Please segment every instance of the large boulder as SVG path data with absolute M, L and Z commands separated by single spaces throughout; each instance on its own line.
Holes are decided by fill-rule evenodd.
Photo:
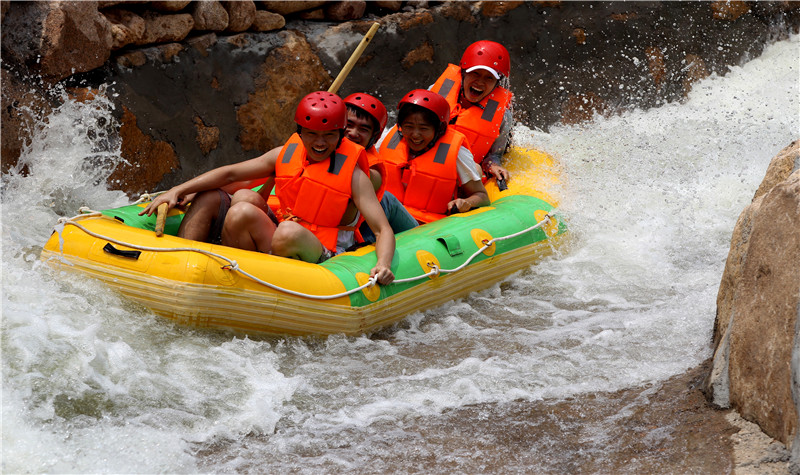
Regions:
M 31 72 L 40 74 L 42 78 L 54 83 L 77 72 L 86 72 L 102 66 L 110 57 L 113 41 L 111 22 L 98 11 L 98 4 L 94 2 L 21 2 L 12 4 L 3 18 L 2 33 L 3 59 L 26 65 Z
M 744 418 L 758 424 L 765 433 L 794 449 L 794 463 L 798 465 L 797 433 L 800 398 L 800 355 L 798 334 L 800 322 L 800 141 L 796 141 L 774 158 L 752 202 L 742 213 L 736 224 L 718 296 L 714 337 L 715 351 L 712 370 L 704 385 L 709 399 L 718 406 L 735 408 Z

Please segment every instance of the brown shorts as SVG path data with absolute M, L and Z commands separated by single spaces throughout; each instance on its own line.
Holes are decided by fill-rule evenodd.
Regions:
M 225 219 L 228 211 L 231 205 L 231 197 L 228 193 L 221 189 L 218 190 L 220 197 L 220 204 L 218 214 L 212 223 L 209 231 L 208 242 L 215 244 L 221 244 L 221 235 Z
M 217 217 L 213 221 L 211 224 L 207 241 L 213 244 L 221 244 L 221 235 L 223 228 L 225 219 L 231 206 L 231 195 L 221 189 L 217 189 L 220 196 L 220 204 Z M 275 224 L 277 226 L 279 222 L 273 211 L 267 206 L 267 212 L 268 216 Z

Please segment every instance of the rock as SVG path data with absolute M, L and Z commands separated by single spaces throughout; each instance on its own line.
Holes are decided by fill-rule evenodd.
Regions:
M 682 81 L 682 87 L 684 94 L 685 98 L 691 90 L 693 84 L 709 76 L 710 74 L 704 60 L 700 56 L 692 54 L 687 54 L 684 61 L 686 73 Z
M 438 11 L 443 17 L 470 24 L 477 24 L 478 19 L 476 14 L 474 16 L 469 2 L 447 2 L 439 7 Z
M 153 1 L 149 3 L 152 8 L 159 11 L 174 12 L 180 11 L 182 10 L 191 3 L 191 0 L 183 0 L 179 1 Z
M 258 2 L 263 9 L 285 16 L 294 13 L 307 10 L 312 10 L 321 7 L 327 3 L 326 1 L 306 1 L 299 0 L 295 1 L 260 1 Z
M 263 10 L 256 10 L 255 17 L 252 27 L 253 30 L 258 32 L 277 30 L 283 28 L 285 25 L 285 19 L 281 14 L 270 12 Z
M 32 72 L 38 72 L 46 79 L 53 82 L 63 79 L 77 72 L 85 72 L 102 66 L 110 56 L 113 42 L 110 22 L 98 11 L 96 2 L 16 2 L 10 6 L 3 20 L 3 61 L 11 60 L 27 65 Z
M 229 16 L 227 11 L 219 1 L 214 0 L 212 1 L 205 1 L 195 2 L 191 13 L 194 23 L 194 29 L 202 31 L 210 30 L 211 31 L 223 31 L 228 27 L 229 21 Z
M 406 70 L 410 69 L 414 65 L 421 62 L 433 63 L 434 49 L 430 43 L 426 42 L 418 47 L 413 49 L 406 54 L 401 63 L 402 67 Z
M 197 132 L 197 136 L 196 140 L 199 148 L 203 155 L 208 155 L 213 150 L 217 148 L 219 144 L 219 140 L 220 132 L 218 127 L 211 126 L 207 126 L 201 118 L 196 115 L 193 120 Z
M 714 19 L 733 21 L 745 14 L 750 12 L 750 8 L 747 2 L 736 0 L 726 0 L 724 1 L 715 1 L 711 2 L 711 8 Z
M 793 401 L 792 390 L 793 383 L 799 375 L 792 368 L 792 354 L 797 336 L 798 310 L 800 306 L 800 208 L 800 170 L 764 195 L 759 212 L 754 215 L 747 255 L 742 270 L 742 277 L 736 288 L 729 357 L 730 403 L 745 419 L 755 422 L 769 435 L 790 447 L 797 431 L 798 411 Z
M 667 73 L 664 58 L 664 54 L 661 48 L 650 46 L 645 49 L 645 54 L 647 58 L 649 72 L 657 88 L 660 89 L 665 80 L 665 78 Z
M 159 58 L 162 63 L 167 63 L 173 61 L 176 56 L 185 49 L 183 45 L 179 43 L 170 43 L 156 46 L 156 49 L 159 53 Z
M 789 146 L 785 148 L 775 157 L 771 161 L 766 172 L 765 177 L 755 193 L 753 200 L 763 195 L 780 183 L 786 180 L 794 172 L 800 167 L 800 140 L 794 142 Z
M 43 36 L 41 69 L 42 75 L 57 79 L 62 79 L 76 72 L 89 71 L 103 65 L 110 56 L 112 41 L 111 24 L 97 9 L 96 4 L 79 2 L 61 2 L 48 19 Z
M 146 12 L 143 17 L 145 21 L 146 27 L 145 33 L 142 38 L 137 44 L 142 45 L 154 43 L 178 42 L 183 40 L 192 30 L 194 26 L 194 21 L 191 14 L 178 14 L 162 15 L 152 12 Z
M 233 32 L 241 32 L 249 29 L 255 20 L 256 8 L 255 3 L 251 0 L 239 0 L 237 1 L 226 1 L 222 3 L 228 14 L 229 20 L 226 31 Z
M 594 92 L 579 94 L 571 94 L 561 107 L 561 122 L 565 124 L 577 124 L 583 122 L 590 121 L 593 117 L 595 113 L 602 114 L 606 112 L 606 106 L 604 101 Z
M 800 206 L 800 141 L 796 141 L 774 158 L 751 204 L 742 213 L 737 221 L 717 300 L 717 314 L 714 333 L 714 368 L 705 383 L 706 395 L 720 407 L 733 407 L 746 419 L 758 424 L 767 434 L 791 448 L 797 434 L 798 411 L 793 399 L 792 388 L 797 384 L 800 368 L 792 364 L 793 351 L 797 344 L 800 301 Z
M 278 34 L 286 41 L 283 45 L 273 50 L 265 59 L 255 79 L 255 90 L 248 95 L 248 101 L 237 109 L 236 116 L 240 127 L 239 141 L 243 150 L 262 153 L 284 143 L 295 130 L 296 124 L 289 118 L 293 117 L 294 111 L 301 98 L 312 91 L 326 89 L 334 81 L 326 71 L 306 40 L 300 34 L 283 31 Z
M 318 9 L 302 11 L 298 14 L 299 18 L 303 20 L 320 21 L 325 20 L 325 12 L 324 8 L 316 8 Z
M 582 28 L 574 28 L 571 36 L 575 37 L 576 43 L 582 45 L 586 43 L 586 34 L 584 29 Z
M 419 12 L 415 12 L 399 14 L 395 15 L 395 20 L 397 25 L 401 30 L 406 31 L 424 26 L 434 22 L 434 18 L 430 11 L 424 10 Z
M 208 51 L 213 45 L 217 43 L 218 39 L 216 34 L 212 32 L 207 34 L 191 38 L 186 41 L 188 45 L 194 48 L 201 53 L 204 57 L 208 57 Z
M 504 16 L 514 9 L 524 4 L 524 1 L 485 1 L 481 3 L 481 13 L 483 16 L 491 18 Z
M 7 11 L 10 6 L 10 0 L 4 0 L 0 1 L 0 24 L 4 18 Z
M 348 0 L 350 1 L 345 1 L 333 2 L 325 7 L 325 18 L 332 21 L 346 21 L 355 20 L 363 17 L 366 10 L 366 2 L 364 1 Z
M 130 44 L 135 44 L 143 38 L 146 27 L 144 19 L 140 16 L 130 11 L 117 8 L 111 8 L 103 11 L 104 16 L 111 22 L 112 28 L 112 48 L 114 51 Z
M 51 103 L 45 99 L 46 95 L 44 91 L 38 90 L 40 86 L 31 84 L 15 72 L 10 71 L 3 67 L 0 71 L 0 91 L 2 89 L 0 113 L 0 120 L 3 124 L 0 128 L 0 157 L 2 161 L 0 168 L 4 174 L 16 165 L 22 149 L 25 144 L 30 142 L 31 133 L 35 124 L 52 111 Z
M 409 11 L 425 9 L 429 9 L 429 2 L 426 0 L 409 0 L 405 2 L 406 6 L 405 9 L 408 9 Z
M 371 3 L 376 7 L 385 9 L 390 11 L 395 12 L 399 11 L 402 7 L 402 1 L 375 1 Z
M 124 105 L 119 134 L 122 141 L 121 156 L 126 160 L 116 168 L 109 178 L 109 182 L 117 189 L 124 189 L 132 198 L 146 191 L 154 191 L 164 175 L 178 167 L 179 163 L 175 152 L 171 145 L 164 141 L 156 140 L 142 132 L 137 125 L 137 117 Z
M 147 61 L 147 57 L 144 52 L 140 50 L 136 50 L 118 55 L 116 58 L 116 63 L 121 66 L 127 68 L 133 68 L 138 67 L 144 65 Z
M 113 0 L 111 1 L 98 1 L 97 4 L 99 9 L 102 9 L 115 6 L 122 5 L 122 4 L 127 5 L 147 4 L 151 2 L 143 0 Z

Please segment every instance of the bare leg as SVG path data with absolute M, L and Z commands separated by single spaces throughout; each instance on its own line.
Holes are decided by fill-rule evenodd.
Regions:
M 285 221 L 280 224 L 275 232 L 272 244 L 273 254 L 284 257 L 302 260 L 306 262 L 317 263 L 325 249 L 322 244 L 313 233 L 298 223 L 290 221 Z
M 232 206 L 240 202 L 248 202 L 266 211 L 267 204 L 263 197 L 260 194 L 249 189 L 244 189 L 236 191 L 233 195 L 231 205 Z
M 272 240 L 276 227 L 265 211 L 247 201 L 241 201 L 231 206 L 224 223 L 222 233 L 222 244 L 228 246 L 241 249 L 258 251 L 264 253 L 270 253 L 272 249 Z
M 213 221 L 218 217 L 221 198 L 218 190 L 209 190 L 196 195 L 182 221 L 178 231 L 178 236 L 184 238 L 199 241 L 206 241 Z

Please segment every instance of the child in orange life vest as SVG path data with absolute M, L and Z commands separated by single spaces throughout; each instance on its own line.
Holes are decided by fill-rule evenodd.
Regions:
M 269 193 L 274 183 L 280 203 L 282 221 L 277 225 L 269 218 L 265 196 L 248 189 L 241 189 L 235 193 L 222 228 L 222 244 L 243 249 L 252 250 L 313 262 L 321 262 L 346 248 L 354 241 L 355 219 L 350 227 L 344 229 L 340 224 L 351 200 L 375 232 L 377 262 L 371 273 L 384 286 L 395 279 L 390 268 L 395 248 L 394 235 L 379 204 L 368 176 L 368 168 L 364 148 L 344 138 L 346 108 L 341 98 L 328 92 L 318 91 L 303 97 L 294 116 L 299 129 L 282 148 L 272 150 L 259 157 L 243 162 L 214 169 L 169 190 L 155 199 L 141 214 L 152 214 L 161 203 L 169 203 L 170 207 L 185 201 L 187 196 L 199 192 L 217 193 L 218 189 L 228 184 L 267 177 L 262 193 Z
M 448 214 L 463 212 L 489 204 L 489 199 L 464 135 L 447 125 L 451 109 L 442 96 L 424 89 L 410 91 L 399 103 L 398 124 L 384 137 L 379 147 L 379 153 L 387 169 L 387 190 L 394 194 L 418 221 L 425 223 L 439 219 Z
M 467 138 L 476 163 L 480 164 L 486 176 L 493 176 L 507 181 L 509 173 L 501 164 L 501 157 L 507 146 L 513 119 L 511 108 L 512 93 L 507 89 L 510 67 L 509 53 L 501 44 L 491 41 L 479 41 L 468 46 L 463 54 L 459 65 L 450 64 L 430 89 L 444 97 L 451 107 L 450 122 L 455 129 L 463 133 Z
M 374 144 L 383 132 L 388 120 L 388 116 L 385 106 L 377 99 L 367 93 L 354 93 L 344 99 L 347 110 L 347 120 L 345 132 L 346 137 L 355 143 L 365 147 L 370 168 L 370 177 L 382 208 L 395 234 L 414 228 L 418 223 L 394 195 L 385 190 L 386 171 L 383 162 L 380 158 Z M 365 242 L 374 242 L 375 236 L 365 221 L 359 229 Z

